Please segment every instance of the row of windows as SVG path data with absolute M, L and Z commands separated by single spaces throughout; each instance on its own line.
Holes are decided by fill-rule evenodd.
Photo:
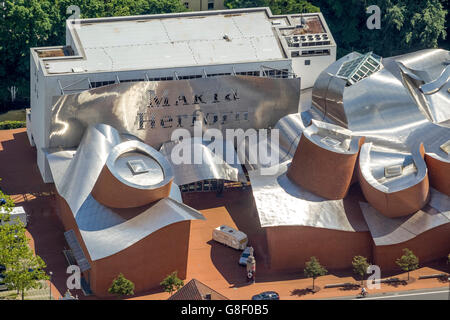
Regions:
M 209 180 L 205 180 L 184 185 L 181 185 L 180 188 L 181 192 L 199 192 L 222 191 L 223 189 L 236 188 L 243 188 L 249 186 L 249 183 L 245 182 L 226 182 L 222 180 L 211 179 Z
M 236 75 L 241 75 L 256 76 L 260 76 L 260 72 L 258 71 L 250 71 L 246 72 L 236 72 Z
M 90 82 L 91 87 L 94 88 L 95 88 L 108 85 L 116 83 L 116 81 L 114 80 L 110 81 L 102 81 L 94 82 Z
M 282 70 L 273 70 L 263 72 L 267 76 L 277 78 L 288 78 L 289 74 L 287 68 Z M 116 83 L 115 79 L 110 81 L 104 81 L 90 82 L 91 88 L 95 88 L 112 84 Z M 239 75 L 260 76 L 260 71 L 246 71 L 244 72 L 237 72 L 234 74 Z M 148 81 L 165 81 L 174 80 L 174 77 L 170 76 L 165 77 L 160 77 L 148 78 Z M 201 78 L 204 76 L 200 75 L 187 75 L 185 76 L 178 76 L 178 80 L 183 80 Z M 231 73 L 217 73 L 215 74 L 207 74 L 207 77 L 214 77 L 218 76 L 231 75 Z M 132 82 L 143 81 L 146 79 L 129 79 L 125 80 L 120 80 L 120 82 Z
M 128 80 L 120 80 L 121 84 L 123 82 L 131 82 L 144 81 L 144 79 L 130 79 Z
M 183 185 L 180 186 L 181 193 L 182 192 L 201 192 L 218 191 L 223 190 L 224 184 L 223 185 L 223 180 L 219 180 L 214 179 L 210 180 L 206 180 L 189 184 Z
M 208 74 L 207 77 L 214 77 L 218 76 L 231 75 L 231 73 L 217 73 L 215 74 Z
M 264 71 L 264 75 L 271 78 L 287 78 L 289 77 L 289 73 L 288 69 L 275 70 L 273 69 L 271 70 L 266 70 Z
M 202 75 L 189 75 L 185 76 L 179 76 L 178 79 L 180 80 L 193 79 L 198 78 L 202 78 Z
M 322 50 L 313 50 L 301 51 L 301 56 L 308 56 L 325 55 L 330 55 L 330 50 L 328 49 L 324 49 Z M 298 51 L 294 51 L 292 52 L 291 53 L 291 57 L 298 57 L 300 56 L 300 52 Z

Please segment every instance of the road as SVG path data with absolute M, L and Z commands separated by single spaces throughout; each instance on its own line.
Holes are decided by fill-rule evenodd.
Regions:
M 426 289 L 420 290 L 414 290 L 394 292 L 383 293 L 377 294 L 370 294 L 364 298 L 356 298 L 356 295 L 343 297 L 332 298 L 332 300 L 450 300 L 449 288 L 441 288 Z

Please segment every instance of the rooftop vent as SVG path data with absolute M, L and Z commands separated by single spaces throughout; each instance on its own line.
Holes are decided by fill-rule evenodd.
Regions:
M 205 300 L 211 300 L 211 293 L 207 293 L 206 295 L 205 293 Z
M 321 142 L 331 147 L 337 147 L 340 143 L 341 142 L 328 136 L 326 136 L 321 139 Z
M 449 140 L 440 146 L 441 150 L 443 150 L 446 154 L 450 154 L 450 140 Z
M 385 172 L 384 174 L 386 178 L 389 178 L 398 176 L 402 175 L 402 173 L 403 169 L 401 165 L 392 165 L 394 166 L 385 167 Z
M 134 176 L 135 175 L 145 173 L 149 171 L 149 170 L 143 160 L 139 159 L 137 160 L 129 160 L 127 163 L 130 169 Z

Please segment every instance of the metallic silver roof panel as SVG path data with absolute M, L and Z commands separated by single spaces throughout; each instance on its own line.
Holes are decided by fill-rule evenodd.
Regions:
M 375 188 L 385 193 L 391 193 L 406 189 L 418 184 L 424 180 L 427 175 L 427 169 L 426 164 L 420 153 L 419 147 L 411 154 L 407 154 L 396 151 L 390 151 L 378 148 L 371 143 L 364 143 L 361 148 L 359 162 L 359 167 L 365 180 Z M 402 170 L 400 176 L 390 177 L 385 177 L 385 169 L 394 166 L 401 166 Z
M 55 181 L 55 185 L 58 192 L 67 202 L 73 213 L 76 213 L 92 190 L 103 167 L 111 151 L 116 143 L 120 142 L 120 137 L 117 131 L 102 125 L 89 126 L 82 139 L 78 148 L 66 170 L 62 171 L 60 166 L 61 156 L 61 152 L 58 152 L 56 156 L 49 155 L 47 158 Z
M 170 141 L 172 132 L 177 128 L 184 128 L 193 133 L 193 124 L 194 118 L 203 122 L 203 128 L 215 128 L 221 130 L 225 137 L 225 129 L 256 129 L 273 127 L 281 117 L 298 111 L 300 96 L 300 79 L 279 79 L 245 76 L 224 76 L 218 77 L 183 80 L 149 82 L 145 81 L 121 83 L 88 90 L 80 93 L 59 97 L 52 108 L 49 143 L 50 148 L 57 147 L 69 148 L 78 146 L 86 128 L 99 122 L 112 126 L 120 133 L 134 135 L 157 150 L 165 142 Z
M 367 225 L 360 215 L 352 215 L 346 212 L 344 207 L 343 200 L 327 200 L 305 190 L 292 182 L 287 178 L 286 173 L 289 163 L 288 161 L 274 168 L 279 172 L 272 175 L 262 175 L 256 170 L 249 172 L 254 198 L 259 215 L 260 223 L 262 227 L 278 226 L 306 226 L 353 232 L 356 231 L 368 231 Z
M 431 200 L 427 206 L 413 214 L 408 216 L 397 218 L 389 218 L 381 214 L 367 203 L 360 202 L 360 206 L 376 246 L 391 245 L 405 242 L 425 232 L 442 225 L 450 223 L 450 197 L 430 188 Z
M 302 133 L 305 128 L 304 122 L 299 113 L 296 113 L 285 116 L 278 121 L 273 129 L 278 131 L 278 135 L 279 141 L 272 145 L 272 136 L 269 134 L 265 136 L 263 134 L 261 140 L 258 131 L 256 134 L 247 136 L 241 141 L 237 147 L 237 151 L 240 163 L 244 164 L 249 172 L 251 170 L 256 170 L 260 168 L 266 168 L 271 166 L 271 164 L 261 163 L 260 158 L 256 159 L 256 163 L 252 159 L 250 155 L 250 148 L 252 141 L 256 141 L 259 147 L 263 147 L 267 148 L 269 154 L 276 153 L 279 159 L 278 164 L 292 159 L 294 155 Z
M 171 224 L 183 221 L 198 219 L 204 220 L 205 219 L 198 211 L 191 208 L 170 198 L 165 198 L 159 201 L 150 207 L 139 212 L 133 217 L 128 220 L 119 214 L 120 210 L 114 210 L 100 204 L 90 195 L 78 213 L 76 217 L 77 222 L 90 256 L 93 261 L 107 257 L 125 249 L 156 231 Z
M 112 209 L 101 204 L 92 197 L 91 192 L 104 165 L 113 160 L 128 150 L 138 147 L 147 152 L 161 165 L 165 166 L 164 179 L 172 179 L 171 169 L 169 164 L 164 157 L 155 150 L 139 141 L 128 136 L 122 137 L 114 128 L 101 124 L 88 127 L 76 152 L 72 150 L 48 150 L 47 157 L 58 193 L 65 199 L 71 210 L 92 260 L 98 260 L 121 251 L 154 232 L 168 225 L 181 221 L 204 218 L 199 212 L 181 203 L 181 194 L 177 185 L 172 183 L 170 197 L 143 207 L 122 209 Z M 139 188 L 147 187 L 147 184 L 139 185 L 127 181 L 127 185 L 131 185 Z M 114 167 L 110 162 L 108 167 Z
M 235 159 L 237 159 L 232 141 L 222 140 L 224 149 L 221 155 L 217 150 L 211 150 L 210 141 L 206 141 L 199 138 L 193 138 L 191 139 L 185 139 L 181 142 L 167 142 L 162 145 L 160 151 L 170 163 L 174 173 L 174 180 L 176 184 L 183 185 L 199 181 L 211 179 L 221 179 L 231 181 L 236 181 L 247 182 L 245 175 L 240 164 L 236 163 Z M 172 160 L 172 153 L 175 146 L 180 147 L 184 146 L 190 149 L 192 157 L 190 163 L 174 164 Z M 199 152 L 203 154 L 203 159 L 201 164 L 195 164 L 193 157 L 194 151 L 198 156 Z M 230 164 L 226 162 L 227 156 L 227 152 L 233 152 L 228 157 L 234 161 Z

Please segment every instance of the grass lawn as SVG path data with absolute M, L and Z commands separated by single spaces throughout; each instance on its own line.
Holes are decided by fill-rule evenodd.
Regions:
M 0 122 L 5 121 L 25 121 L 26 119 L 26 113 L 25 109 L 21 109 L 19 110 L 12 110 L 5 113 L 1 113 L 0 116 Z

